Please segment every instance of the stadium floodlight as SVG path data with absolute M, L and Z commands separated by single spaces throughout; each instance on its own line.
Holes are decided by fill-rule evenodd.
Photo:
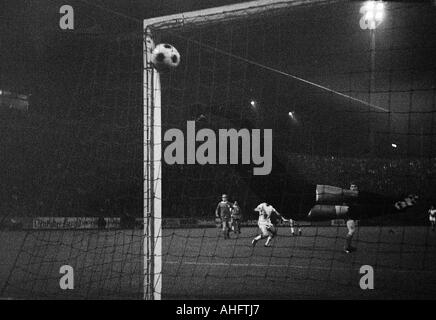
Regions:
M 293 124 L 297 124 L 298 122 L 298 121 L 296 117 L 295 111 L 290 111 L 288 114 L 289 117 Z
M 377 26 L 381 24 L 384 18 L 384 3 L 380 1 L 368 1 L 363 4 L 360 11 L 363 15 L 361 20 L 360 25 L 362 29 L 367 29 L 374 30 Z

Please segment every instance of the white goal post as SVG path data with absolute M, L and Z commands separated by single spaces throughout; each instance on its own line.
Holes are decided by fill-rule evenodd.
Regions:
M 151 60 L 151 53 L 154 48 L 154 42 L 153 37 L 156 31 L 191 25 L 201 25 L 246 18 L 260 14 L 273 14 L 287 8 L 330 4 L 344 2 L 350 0 L 258 0 L 235 4 L 159 17 L 144 20 L 143 27 L 143 53 L 144 85 L 143 89 L 144 109 L 144 219 L 144 299 L 150 300 L 155 299 L 161 299 L 162 287 L 162 193 L 162 174 L 161 170 L 162 166 L 161 153 L 162 149 L 161 128 L 161 93 L 159 73 L 153 67 Z

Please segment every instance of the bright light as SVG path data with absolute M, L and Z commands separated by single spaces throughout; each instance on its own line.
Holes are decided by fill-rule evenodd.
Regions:
M 368 20 L 373 20 L 374 18 L 374 12 L 372 11 L 368 11 L 365 16 L 365 19 Z
M 368 1 L 368 3 L 367 1 L 365 5 L 367 9 L 368 10 L 373 10 L 375 6 L 375 5 L 374 1 Z
M 256 103 L 253 99 L 250 103 L 251 105 L 251 106 L 255 107 Z
M 397 144 L 393 143 L 390 145 L 394 148 L 397 148 Z
M 289 117 L 295 122 L 297 122 L 297 120 L 295 116 L 295 111 L 290 111 L 288 114 Z
M 382 12 L 384 9 L 384 4 L 382 2 L 378 2 L 376 8 L 377 12 Z
M 375 20 L 378 21 L 382 21 L 383 19 L 383 14 L 384 16 L 383 12 L 376 12 L 375 16 Z
M 360 23 L 362 29 L 374 29 L 383 21 L 384 15 L 384 4 L 380 1 L 368 1 L 361 7 L 360 12 L 362 13 L 363 17 Z

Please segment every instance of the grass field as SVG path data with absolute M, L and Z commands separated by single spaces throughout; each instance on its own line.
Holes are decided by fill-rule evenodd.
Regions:
M 348 255 L 342 252 L 345 227 L 306 227 L 302 236 L 291 237 L 289 229 L 282 227 L 271 248 L 265 248 L 261 240 L 254 249 L 249 242 L 258 231 L 254 228 L 244 228 L 240 236 L 227 240 L 221 238 L 217 229 L 165 229 L 163 233 L 163 299 L 315 299 L 319 298 L 340 299 L 400 299 L 423 298 L 434 299 L 436 295 L 436 234 L 425 227 L 359 227 L 354 240 L 358 250 Z M 142 295 L 142 231 L 136 230 L 100 231 L 0 231 L 0 294 L 1 298 L 64 299 L 140 299 Z M 71 265 L 75 271 L 75 289 L 64 291 L 59 288 L 59 267 L 66 264 Z M 371 265 L 374 269 L 374 290 L 361 290 L 359 284 L 361 265 Z

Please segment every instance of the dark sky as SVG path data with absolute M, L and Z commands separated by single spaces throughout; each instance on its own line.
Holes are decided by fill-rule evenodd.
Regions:
M 174 0 L 156 1 L 69 1 L 75 10 L 76 31 L 66 33 L 58 28 L 59 8 L 64 2 L 53 0 L 7 1 L 2 11 L 1 46 L 1 68 L 0 83 L 2 87 L 25 93 L 36 93 L 37 87 L 47 80 L 47 74 L 62 74 L 63 84 L 56 80 L 57 86 L 69 90 L 72 81 L 68 82 L 66 77 L 76 69 L 76 57 L 85 52 L 89 44 L 82 40 L 86 33 L 96 32 L 109 37 L 126 33 L 140 33 L 141 21 L 145 18 L 237 2 L 233 1 L 178 1 Z M 386 3 L 386 18 L 376 31 L 375 82 L 371 102 L 392 112 L 365 118 L 372 123 L 370 129 L 384 139 L 390 133 L 386 143 L 392 140 L 405 147 L 404 152 L 422 152 L 422 143 L 426 150 L 433 148 L 436 140 L 432 138 L 435 125 L 433 119 L 436 71 L 435 53 L 436 41 L 436 8 L 426 3 Z M 359 29 L 361 1 L 349 3 L 316 8 L 296 10 L 288 14 L 288 20 L 275 33 L 278 24 L 264 25 L 259 30 L 264 33 L 262 49 L 279 47 L 276 53 L 281 59 L 268 59 L 267 52 L 262 56 L 252 56 L 259 62 L 266 65 L 369 102 L 370 39 L 369 32 Z M 315 97 L 323 92 L 283 76 L 278 82 L 287 81 L 289 87 L 301 85 L 302 93 L 294 92 L 291 105 L 295 110 L 308 103 L 307 96 Z M 372 111 L 361 106 L 350 103 L 347 111 Z M 252 33 L 247 35 L 254 44 L 259 34 Z M 419 144 L 420 151 L 413 147 Z

